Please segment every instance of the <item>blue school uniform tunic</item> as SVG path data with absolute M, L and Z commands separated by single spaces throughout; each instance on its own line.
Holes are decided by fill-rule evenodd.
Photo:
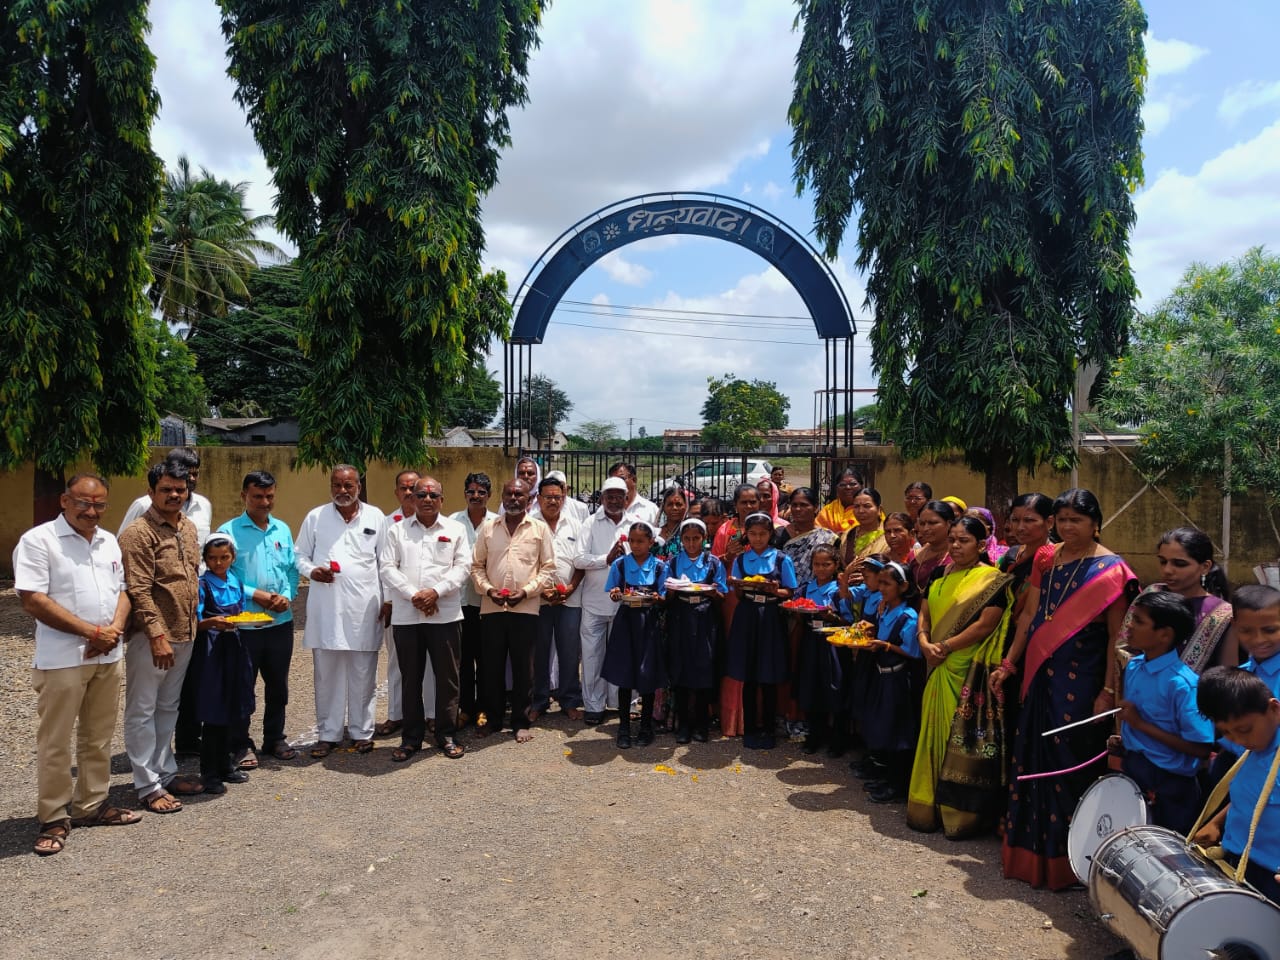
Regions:
M 1227 852 L 1239 856 L 1248 840 L 1250 824 L 1268 774 L 1280 745 L 1279 729 L 1268 750 L 1250 753 L 1232 781 L 1230 787 L 1230 803 L 1224 826 L 1222 845 Z M 1250 865 L 1261 867 L 1270 875 L 1280 870 L 1280 781 L 1270 794 L 1258 825 L 1250 852 Z
M 811 616 L 804 615 L 796 657 L 796 672 L 792 687 L 793 695 L 802 709 L 810 713 L 832 713 L 842 710 L 844 701 L 844 678 L 849 659 L 844 651 L 838 650 L 813 628 Z M 839 585 L 834 579 L 826 584 L 820 584 L 812 578 L 798 591 L 799 595 L 823 607 L 839 606 Z
M 201 657 L 197 698 L 197 716 L 201 722 L 216 725 L 229 725 L 251 715 L 255 701 L 253 667 L 238 630 L 223 631 L 211 629 L 197 636 L 195 654 Z M 229 570 L 225 580 L 207 571 L 199 577 L 199 619 L 230 616 L 245 611 L 246 591 L 240 580 Z
M 1143 718 L 1161 729 L 1192 742 L 1211 744 L 1214 739 L 1213 724 L 1199 712 L 1196 703 L 1198 676 L 1180 658 L 1174 649 L 1150 661 L 1142 654 L 1133 657 L 1126 666 L 1124 678 L 1124 697 L 1136 705 Z M 1126 750 L 1142 753 L 1155 765 L 1163 770 L 1183 776 L 1194 776 L 1199 764 L 1199 758 L 1172 749 L 1154 738 L 1126 724 L 1122 724 L 1122 738 Z
M 660 631 L 659 610 L 652 606 L 635 607 L 623 605 L 618 609 L 610 628 L 601 674 L 609 683 L 644 694 L 650 693 L 666 685 L 665 645 Z M 615 588 L 661 595 L 665 591 L 666 565 L 652 554 L 641 564 L 628 554 L 619 558 L 611 565 L 606 582 L 606 593 Z
M 726 674 L 733 679 L 751 683 L 774 684 L 786 681 L 789 671 L 787 640 L 775 596 L 747 594 L 734 610 L 727 649 Z M 795 590 L 798 586 L 792 560 L 772 546 L 760 553 L 749 550 L 734 560 L 733 576 L 738 579 L 754 575 L 762 575 L 788 589 Z
M 891 610 L 880 611 L 881 598 L 878 593 L 871 596 L 875 598 L 876 638 L 902 649 L 908 656 L 889 651 L 879 651 L 869 656 L 861 650 L 858 657 L 867 659 L 859 676 L 864 684 L 856 715 L 869 750 L 884 754 L 914 750 L 919 736 L 921 698 L 923 689 L 924 671 L 918 639 L 918 614 L 909 604 L 900 603 Z
M 693 689 L 711 689 L 718 681 L 716 666 L 717 646 L 720 634 L 720 618 L 709 592 L 692 593 L 677 591 L 667 594 L 665 580 L 660 591 L 667 597 L 666 618 L 666 665 L 672 686 Z M 723 563 L 707 550 L 692 558 L 682 549 L 679 554 L 668 561 L 667 573 L 670 578 L 683 578 L 696 583 L 712 584 L 722 593 L 727 592 L 725 569 Z

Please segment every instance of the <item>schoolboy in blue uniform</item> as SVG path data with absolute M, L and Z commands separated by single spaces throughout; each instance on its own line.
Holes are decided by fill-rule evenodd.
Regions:
M 1157 591 L 1141 595 L 1132 606 L 1130 647 L 1139 653 L 1130 660 L 1124 673 L 1124 700 L 1120 702 L 1121 738 L 1125 749 L 1123 770 L 1145 792 L 1152 822 L 1184 834 L 1194 823 L 1203 801 L 1196 773 L 1201 761 L 1210 755 L 1214 737 L 1212 724 L 1199 712 L 1196 703 L 1197 675 L 1179 658 L 1177 650 L 1193 633 L 1196 622 L 1190 604 L 1181 595 L 1168 591 Z
M 1206 846 L 1221 844 L 1229 862 L 1237 865 L 1249 838 L 1250 826 L 1280 746 L 1280 701 L 1259 677 L 1237 668 L 1214 667 L 1201 676 L 1197 697 L 1198 707 L 1225 736 L 1249 752 L 1230 785 L 1229 804 L 1192 837 L 1193 842 Z M 1274 783 L 1265 800 L 1244 875 L 1244 880 L 1273 902 L 1280 903 L 1280 790 Z
M 1259 677 L 1270 689 L 1273 696 L 1280 697 L 1280 600 L 1280 590 L 1264 584 L 1249 584 L 1239 588 L 1232 594 L 1233 620 L 1232 627 L 1241 648 L 1250 658 L 1241 668 Z M 1242 751 L 1228 739 L 1221 739 L 1218 744 L 1219 749 L 1208 776 L 1210 785 L 1218 783 L 1234 763 Z

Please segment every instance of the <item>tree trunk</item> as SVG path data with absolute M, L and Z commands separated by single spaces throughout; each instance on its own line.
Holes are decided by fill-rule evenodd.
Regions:
M 54 519 L 61 511 L 60 496 L 65 490 L 63 471 L 51 472 L 37 467 L 34 472 L 33 487 L 33 524 L 39 524 Z
M 1018 493 L 1018 470 L 1011 457 L 992 457 L 995 462 L 986 474 L 985 495 L 985 505 L 992 513 L 996 521 L 996 538 L 1002 540 L 1011 507 L 1012 500 Z

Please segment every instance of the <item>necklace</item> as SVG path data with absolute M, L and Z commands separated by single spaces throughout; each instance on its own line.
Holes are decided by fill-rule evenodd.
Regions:
M 1076 577 L 1084 561 L 1091 558 L 1092 550 L 1081 556 L 1073 565 L 1070 574 L 1066 576 L 1065 584 L 1058 581 L 1052 571 L 1065 566 L 1065 563 L 1060 565 L 1055 564 L 1051 571 L 1051 577 L 1049 586 L 1045 591 L 1045 622 L 1052 621 L 1054 613 L 1071 589 L 1076 586 Z M 1053 587 L 1058 586 L 1057 602 L 1053 600 Z

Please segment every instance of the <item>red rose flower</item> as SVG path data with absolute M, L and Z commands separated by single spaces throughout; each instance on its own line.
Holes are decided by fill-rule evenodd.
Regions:
M 452 540 L 447 536 L 438 536 L 437 542 L 444 543 L 448 543 Z
M 339 562 L 335 560 L 329 560 L 329 568 L 332 572 L 337 573 L 341 571 L 341 568 Z

